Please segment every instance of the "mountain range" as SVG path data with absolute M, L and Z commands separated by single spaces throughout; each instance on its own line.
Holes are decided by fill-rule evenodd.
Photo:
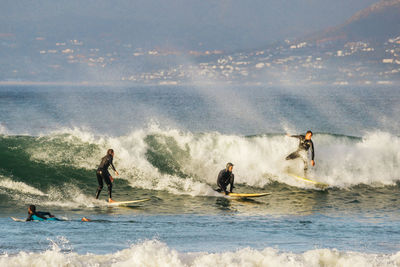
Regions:
M 329 41 L 340 41 L 345 42 L 362 41 L 374 43 L 382 43 L 389 39 L 400 35 L 400 0 L 382 0 L 356 13 L 345 22 L 338 26 L 329 28 L 311 35 L 305 38 L 310 41 L 315 41 L 318 43 L 323 43 Z

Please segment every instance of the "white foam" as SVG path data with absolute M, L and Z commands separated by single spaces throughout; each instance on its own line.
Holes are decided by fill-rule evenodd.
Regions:
M 274 266 L 291 267 L 304 266 L 311 267 L 324 266 L 328 267 L 333 266 L 353 267 L 360 266 L 377 266 L 381 267 L 390 266 L 398 266 L 400 263 L 400 252 L 393 254 L 372 254 L 348 251 L 346 252 L 341 252 L 334 249 L 317 249 L 298 254 L 287 252 L 282 252 L 273 248 L 267 248 L 260 250 L 249 248 L 240 249 L 236 251 L 232 251 L 217 253 L 202 252 L 188 253 L 179 252 L 167 246 L 166 244 L 156 240 L 151 240 L 132 245 L 131 247 L 111 254 L 100 255 L 94 254 L 87 254 L 83 255 L 73 252 L 63 253 L 56 242 L 52 242 L 52 249 L 46 251 L 41 253 L 25 252 L 20 252 L 15 255 L 9 255 L 5 254 L 0 256 L 0 265 L 5 267 L 18 266 L 91 266 L 116 266 L 120 267 L 129 266 L 172 266 L 176 267 L 197 266 L 209 266 L 213 267 L 220 266 L 230 266 L 237 267 L 246 266 L 250 267 L 255 266 Z M 67 241 L 61 240 L 62 244 Z
M 63 186 L 59 187 L 51 186 L 47 192 L 43 192 L 22 182 L 15 182 L 8 178 L 0 180 L 0 188 L 4 188 L 3 193 L 8 194 L 11 199 L 18 200 L 19 203 L 32 204 L 43 206 L 53 206 L 74 208 L 79 207 L 107 207 L 107 201 L 94 199 L 93 195 L 89 196 L 85 195 L 76 185 L 68 183 L 63 184 Z M 23 194 L 15 194 L 15 191 L 19 192 Z
M 361 184 L 365 184 L 373 186 L 392 185 L 400 179 L 400 138 L 383 132 L 373 132 L 365 135 L 361 140 L 353 141 L 338 138 L 324 137 L 316 140 L 319 166 L 314 173 L 324 181 L 330 184 L 341 187 L 346 187 Z
M 86 195 L 82 192 L 80 188 L 73 184 L 69 183 L 65 183 L 62 187 L 51 187 L 48 192 L 49 198 L 46 200 L 42 200 L 39 204 L 46 206 L 53 206 L 74 208 L 81 207 L 107 207 L 107 202 L 103 200 L 94 199 L 94 195 Z
M 224 168 L 227 162 L 234 162 L 235 183 L 263 189 L 270 181 L 277 181 L 300 187 L 308 187 L 307 185 L 285 174 L 288 165 L 301 172 L 303 166 L 302 160 L 286 161 L 284 157 L 297 148 L 298 139 L 281 135 L 249 137 L 216 133 L 195 134 L 174 129 L 161 129 L 155 123 L 146 128 L 134 131 L 127 135 L 117 137 L 107 136 L 97 137 L 83 130 L 74 129 L 48 137 L 42 142 L 46 143 L 29 150 L 32 159 L 43 161 L 53 164 L 64 164 L 94 170 L 108 148 L 113 148 L 116 154 L 114 162 L 123 179 L 127 179 L 131 186 L 145 189 L 164 190 L 174 194 L 203 195 L 216 195 L 212 188 L 216 186 L 216 179 L 219 171 Z M 400 179 L 400 138 L 384 132 L 367 133 L 362 139 L 319 134 L 313 137 L 316 154 L 316 166 L 308 173 L 313 179 L 343 188 L 360 184 L 365 184 L 373 186 L 391 185 Z M 161 156 L 165 162 L 185 175 L 164 173 L 149 162 L 147 152 L 153 148 L 145 140 L 150 134 L 163 149 Z M 63 144 L 60 150 L 59 143 Z
M 0 187 L 11 190 L 16 191 L 23 193 L 26 193 L 34 195 L 44 196 L 48 195 L 37 189 L 22 182 L 18 182 L 14 181 L 9 178 L 6 178 L 2 176 L 0 176 Z

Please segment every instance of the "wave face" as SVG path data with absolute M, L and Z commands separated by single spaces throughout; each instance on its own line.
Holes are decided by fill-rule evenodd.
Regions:
M 192 253 L 182 253 L 168 247 L 166 244 L 156 240 L 150 240 L 137 244 L 131 245 L 131 247 L 112 254 L 99 255 L 95 254 L 88 254 L 82 255 L 72 252 L 63 252 L 61 248 L 55 243 L 52 245 L 52 249 L 39 253 L 34 253 L 20 252 L 14 255 L 0 255 L 0 262 L 1 266 L 71 266 L 169 266 L 238 266 L 286 266 L 290 267 L 295 266 L 347 266 L 351 267 L 356 266 L 398 266 L 400 263 L 400 252 L 393 254 L 370 254 L 354 252 L 341 252 L 336 250 L 324 249 L 317 249 L 304 252 L 306 253 L 299 254 L 284 252 L 269 247 L 261 250 L 246 248 L 231 252 L 215 253 L 200 252 Z
M 97 185 L 95 169 L 108 148 L 112 148 L 116 151 L 115 164 L 121 175 L 121 183 L 125 184 L 115 191 L 131 194 L 133 189 L 138 190 L 164 192 L 175 195 L 204 196 L 220 196 L 214 191 L 217 173 L 229 162 L 234 162 L 235 183 L 242 190 L 253 192 L 280 190 L 282 186 L 291 186 L 302 190 L 315 188 L 286 174 L 287 168 L 302 173 L 303 164 L 301 160 L 285 161 L 286 155 L 297 148 L 297 139 L 279 135 L 240 136 L 236 135 L 224 135 L 216 132 L 195 134 L 174 129 L 164 130 L 155 125 L 145 129 L 134 131 L 127 135 L 118 137 L 106 136 L 96 136 L 89 132 L 76 129 L 63 131 L 37 137 L 4 135 L 0 137 L 0 198 L 26 204 L 31 203 L 64 206 L 76 205 L 86 207 L 91 207 L 105 204 L 92 198 Z M 316 134 L 314 139 L 316 155 L 316 166 L 308 173 L 316 180 L 327 183 L 333 188 L 344 189 L 354 188 L 361 185 L 376 188 L 395 185 L 399 179 L 400 167 L 400 138 L 384 132 L 372 132 L 361 138 L 328 134 Z
M 234 135 L 225 135 L 214 132 L 197 134 L 175 130 L 162 130 L 155 126 L 135 131 L 127 135 L 118 137 L 96 136 L 91 133 L 75 129 L 38 137 L 26 136 L 0 136 L 1 174 L 5 177 L 9 175 L 20 178 L 22 182 L 34 182 L 44 189 L 50 184 L 58 184 L 68 182 L 80 175 L 80 172 L 93 172 L 107 149 L 111 147 L 116 151 L 115 164 L 132 186 L 149 189 L 169 191 L 173 193 L 206 194 L 215 183 L 217 173 L 224 168 L 227 161 L 235 164 L 234 171 L 237 183 L 257 188 L 262 188 L 271 181 L 288 182 L 285 171 L 288 167 L 299 171 L 303 168 L 301 160 L 285 161 L 285 156 L 297 148 L 297 139 L 279 135 L 242 136 Z M 314 140 L 316 155 L 316 167 L 311 170 L 310 176 L 334 187 L 342 188 L 361 184 L 372 185 L 392 185 L 399 179 L 400 167 L 400 138 L 384 132 L 371 132 L 360 138 L 327 134 L 315 134 Z M 301 186 L 293 182 L 293 186 Z

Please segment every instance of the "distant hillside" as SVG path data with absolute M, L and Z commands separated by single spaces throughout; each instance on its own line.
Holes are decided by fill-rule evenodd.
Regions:
M 314 41 L 321 43 L 328 41 L 359 41 L 382 42 L 388 39 L 396 36 L 400 36 L 400 0 L 382 0 L 367 8 L 358 12 L 349 19 L 343 24 L 333 28 L 331 28 L 313 35 L 306 39 Z

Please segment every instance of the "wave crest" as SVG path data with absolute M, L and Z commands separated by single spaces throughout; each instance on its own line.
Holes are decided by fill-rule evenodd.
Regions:
M 83 179 L 77 175 L 83 171 L 93 171 L 108 148 L 113 148 L 116 153 L 114 162 L 121 175 L 132 187 L 155 190 L 164 190 L 174 194 L 203 195 L 215 195 L 216 179 L 218 172 L 229 162 L 234 162 L 235 184 L 251 187 L 255 190 L 264 189 L 272 180 L 298 187 L 308 187 L 285 173 L 288 167 L 293 168 L 301 173 L 302 167 L 302 160 L 286 161 L 285 156 L 297 148 L 297 139 L 279 135 L 240 136 L 236 135 L 224 135 L 216 132 L 196 134 L 175 129 L 164 130 L 154 125 L 148 128 L 134 131 L 124 136 L 96 136 L 86 131 L 76 129 L 39 137 L 28 137 L 16 145 L 21 153 L 27 154 L 32 163 L 44 164 L 50 168 L 74 170 L 67 176 L 73 179 Z M 400 138 L 384 132 L 371 132 L 360 138 L 327 134 L 315 134 L 314 141 L 316 153 L 316 165 L 308 174 L 316 180 L 327 183 L 333 187 L 346 188 L 361 184 L 372 186 L 393 185 L 399 180 L 400 166 Z M 65 175 L 59 175 L 55 180 L 59 181 L 65 179 Z M 3 137 L 0 142 L 11 137 Z

